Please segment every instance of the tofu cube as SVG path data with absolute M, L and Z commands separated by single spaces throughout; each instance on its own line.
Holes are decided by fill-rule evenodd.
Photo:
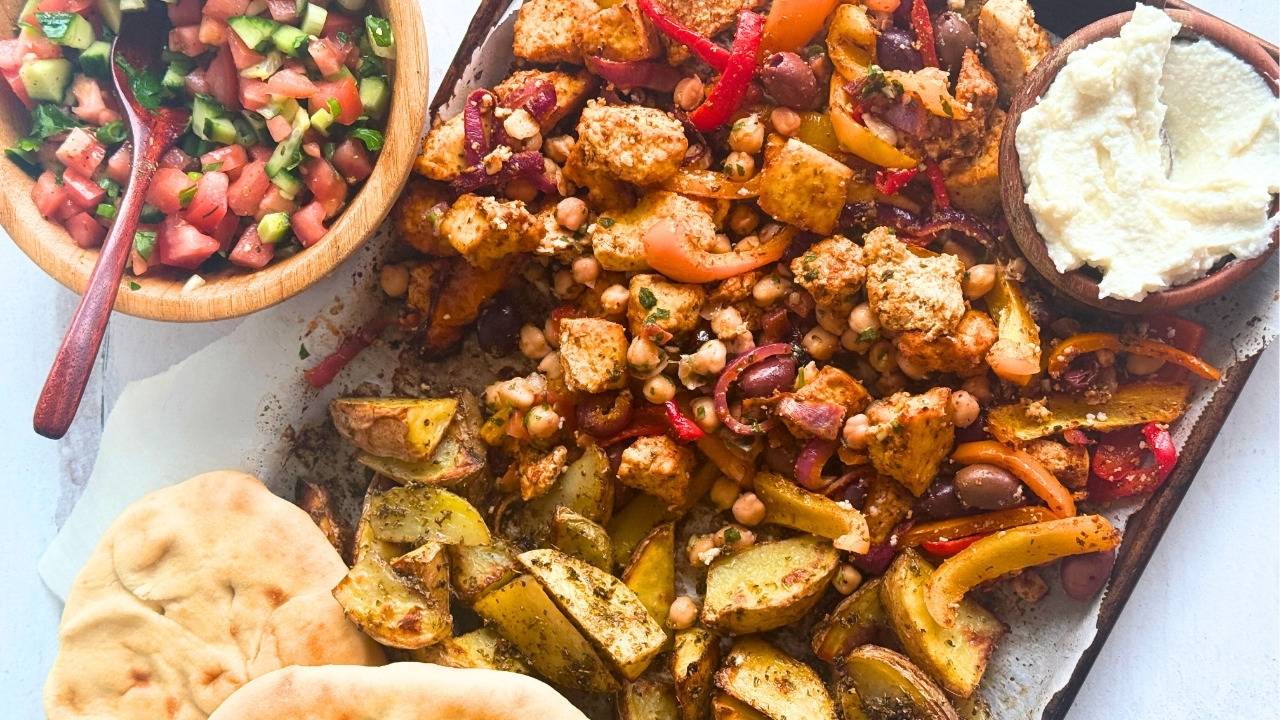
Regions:
M 1035 20 L 1033 11 L 1027 0 L 988 0 L 983 6 L 978 18 L 978 37 L 985 50 L 986 64 L 997 82 L 1001 101 L 1007 103 L 1022 85 L 1027 75 L 1052 48 L 1048 34 Z
M 645 107 L 608 105 L 597 101 L 589 101 L 581 114 L 577 127 L 578 139 L 573 151 L 585 171 L 601 171 L 619 180 L 640 185 L 651 185 L 663 182 L 674 175 L 681 167 L 688 147 L 682 124 L 676 118 L 660 110 Z
M 576 392 L 597 393 L 612 389 L 622 389 L 627 385 L 626 356 L 628 345 L 625 329 L 621 324 L 595 318 L 573 318 L 560 321 L 560 360 L 565 382 L 569 390 Z
M 663 54 L 664 48 L 657 30 L 639 8 L 636 0 L 625 1 L 600 10 L 573 27 L 577 30 L 576 43 L 581 54 L 618 62 L 632 62 L 656 59 Z
M 985 134 L 982 147 L 975 156 L 950 168 L 945 177 L 945 184 L 953 205 L 960 210 L 983 216 L 991 216 L 1000 211 L 1002 202 L 998 170 L 999 149 L 1004 123 L 1005 114 L 998 109 L 993 112 L 991 123 Z
M 668 11 L 681 23 L 704 37 L 714 37 L 733 26 L 741 9 L 757 9 L 764 4 L 764 0 L 682 0 L 667 4 Z M 668 60 L 673 65 L 677 65 L 690 57 L 691 53 L 685 45 L 669 40 L 667 51 Z
M 485 270 L 508 256 L 533 250 L 538 244 L 537 222 L 520 201 L 500 201 L 492 197 L 467 194 L 460 197 L 445 215 L 440 226 L 441 235 L 471 263 Z
M 955 331 L 966 309 L 961 284 L 965 269 L 963 262 L 956 256 L 944 253 L 933 257 L 918 257 L 887 228 L 879 227 L 866 235 L 864 245 L 867 262 L 866 286 L 869 303 L 886 331 L 897 333 L 919 330 L 927 341 Z
M 818 242 L 792 261 L 790 268 L 797 284 L 809 291 L 817 305 L 838 315 L 847 316 L 853 308 L 866 276 L 863 249 L 845 237 L 837 235 Z
M 866 412 L 871 424 L 868 430 L 868 449 L 871 462 L 877 471 L 898 481 L 918 498 L 934 479 L 941 464 L 954 447 L 954 424 L 949 404 L 950 388 L 936 387 L 923 394 L 914 396 L 902 391 L 872 404 Z
M 544 136 L 563 119 L 569 115 L 578 111 L 598 86 L 598 79 L 584 70 L 576 72 L 533 70 L 522 70 L 514 73 L 494 88 L 494 93 L 500 100 L 504 100 L 513 93 L 520 90 L 528 83 L 549 83 L 555 91 L 555 104 L 552 110 L 539 121 Z
M 694 330 L 699 322 L 699 315 L 706 300 L 706 293 L 700 285 L 669 282 L 662 275 L 636 274 L 629 283 L 630 295 L 627 311 L 630 330 L 633 336 L 641 334 L 646 325 L 654 325 L 669 333 L 677 338 Z
M 463 125 L 463 117 L 460 113 L 449 120 L 435 126 L 427 134 L 414 164 L 415 171 L 431 179 L 446 182 L 454 179 L 468 167 L 464 147 L 465 139 Z
M 717 232 L 712 211 L 702 202 L 666 191 L 650 191 L 630 210 L 602 213 L 594 224 L 589 237 L 596 258 L 604 270 L 624 272 L 649 270 L 643 239 L 646 232 L 658 221 L 668 218 L 679 219 L 681 226 L 699 247 L 712 247 Z
M 619 482 L 654 496 L 674 506 L 683 506 L 690 498 L 692 473 L 696 461 L 693 452 L 665 435 L 641 437 L 623 452 L 617 474 Z
M 600 10 L 595 0 L 526 0 L 520 8 L 514 27 L 513 51 L 516 56 L 533 62 L 550 63 L 560 62 L 581 63 L 581 59 L 574 31 Z
M 792 137 L 772 158 L 767 158 L 760 182 L 761 192 L 758 199 L 760 208 L 775 219 L 820 234 L 829 234 L 835 226 L 845 202 L 847 186 L 853 175 L 853 170 L 817 149 Z

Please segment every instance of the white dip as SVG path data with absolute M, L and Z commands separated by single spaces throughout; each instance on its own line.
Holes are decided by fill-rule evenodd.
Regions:
M 1138 300 L 1150 292 L 1201 278 L 1219 260 L 1229 254 L 1241 259 L 1257 256 L 1269 246 L 1274 221 L 1267 219 L 1272 195 L 1280 188 L 1280 105 L 1260 76 L 1249 66 L 1209 41 L 1172 41 L 1181 26 L 1159 10 L 1140 4 L 1117 38 L 1101 40 L 1073 53 L 1037 105 L 1023 113 L 1016 137 L 1027 201 L 1057 269 L 1063 273 L 1086 264 L 1103 271 L 1099 296 Z M 1169 145 L 1162 147 L 1162 129 Z

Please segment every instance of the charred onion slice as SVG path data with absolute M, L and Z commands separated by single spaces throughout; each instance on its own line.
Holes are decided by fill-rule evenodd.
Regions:
M 728 389 L 748 367 L 768 358 L 793 352 L 789 343 L 775 343 L 753 349 L 737 357 L 727 366 L 718 379 L 714 389 L 713 400 L 717 414 L 725 426 L 733 432 L 742 435 L 764 435 L 777 421 L 777 417 L 770 417 L 760 423 L 745 424 L 730 413 L 727 397 Z
M 822 492 L 826 486 L 830 484 L 831 479 L 824 479 L 821 474 L 823 467 L 835 453 L 839 446 L 839 442 L 835 440 L 828 440 L 821 438 L 813 438 L 800 451 L 797 457 L 795 470 L 797 482 L 803 487 L 814 492 Z

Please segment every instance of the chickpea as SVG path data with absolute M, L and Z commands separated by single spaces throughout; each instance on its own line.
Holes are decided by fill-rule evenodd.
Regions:
M 725 159 L 723 165 L 724 172 L 729 179 L 736 181 L 745 181 L 751 179 L 755 174 L 755 161 L 752 156 L 740 151 L 733 151 Z
M 846 318 L 826 307 L 816 307 L 816 319 L 821 327 L 834 335 L 838 336 L 844 332 L 847 328 Z
M 538 372 L 542 373 L 550 380 L 557 380 L 563 378 L 563 370 L 560 361 L 560 357 L 559 353 L 553 351 L 543 358 L 538 365 Z
M 971 300 L 983 297 L 993 288 L 996 278 L 996 267 L 990 263 L 971 266 L 966 272 L 962 281 L 962 290 L 965 298 Z
M 738 204 L 731 210 L 726 220 L 728 228 L 736 235 L 743 236 L 750 234 L 758 227 L 760 219 L 758 212 L 749 205 L 745 204 Z
M 720 510 L 726 510 L 732 507 L 739 497 L 742 490 L 735 481 L 723 476 L 715 481 L 709 493 L 709 496 L 713 504 Z
M 713 400 L 708 397 L 701 397 L 692 401 L 691 406 L 694 421 L 698 424 L 701 429 L 708 433 L 714 432 L 720 428 L 721 421 L 715 409 Z
M 704 101 L 704 85 L 701 79 L 695 75 L 681 80 L 676 86 L 673 95 L 673 101 L 677 106 L 686 111 L 692 111 Z
M 913 361 L 900 354 L 896 354 L 896 363 L 899 369 L 908 377 L 915 380 L 920 380 L 928 375 L 928 371 L 918 365 Z
M 562 424 L 562 420 L 556 411 L 546 404 L 531 408 L 526 414 L 524 420 L 526 427 L 532 436 L 540 438 L 547 438 L 557 433 Z
M 575 197 L 566 197 L 557 204 L 555 214 L 557 223 L 571 232 L 575 232 L 581 227 L 588 217 L 588 207 L 584 201 Z
M 863 302 L 854 307 L 849 316 L 848 321 L 849 329 L 860 335 L 870 330 L 874 330 L 878 331 L 881 326 L 877 316 L 871 308 L 868 302 Z
M 961 243 L 953 239 L 947 241 L 942 248 L 942 252 L 954 255 L 959 258 L 967 269 L 972 267 L 977 262 L 972 253 Z
M 863 580 L 863 576 L 857 568 L 850 564 L 842 564 L 833 581 L 833 585 L 837 591 L 844 595 L 848 595 L 855 591 L 861 584 Z
M 791 289 L 791 282 L 775 274 L 770 274 L 757 281 L 752 291 L 753 298 L 758 305 L 765 307 L 772 305 L 784 297 Z
M 755 493 L 747 492 L 741 494 L 732 505 L 732 514 L 739 523 L 746 526 L 755 526 L 764 520 L 766 509 Z
M 540 133 L 540 128 L 538 123 L 530 113 L 525 108 L 519 108 L 510 112 L 503 121 L 504 130 L 512 138 L 523 141 L 532 138 Z
M 671 604 L 667 621 L 670 628 L 677 630 L 682 630 L 691 627 L 697 619 L 698 609 L 694 601 L 687 596 L 679 596 Z
M 593 257 L 582 257 L 575 260 L 571 266 L 571 274 L 575 283 L 577 283 L 592 287 L 599 276 L 601 269 L 599 262 Z
M 649 402 L 656 404 L 662 404 L 674 399 L 676 392 L 676 387 L 673 381 L 665 375 L 658 374 L 646 380 L 642 387 L 642 393 Z
M 754 235 L 749 235 L 739 240 L 734 249 L 738 251 L 746 251 L 756 249 L 760 244 L 760 240 L 758 236 Z
M 907 382 L 907 377 L 899 370 L 894 368 L 889 372 L 882 374 L 877 382 L 877 386 L 881 395 L 891 395 L 905 389 Z
M 718 374 L 724 368 L 727 358 L 727 350 L 724 343 L 716 338 L 704 343 L 693 356 L 692 368 L 695 373 L 702 375 Z
M 733 248 L 732 243 L 728 235 L 723 233 L 720 233 L 715 236 L 714 243 L 709 249 L 710 252 L 718 254 L 729 253 Z
M 548 317 L 544 324 L 543 332 L 547 342 L 553 349 L 560 347 L 560 339 L 557 330 L 557 324 L 552 318 Z
M 642 336 L 637 336 L 632 341 L 628 349 L 627 355 L 628 363 L 635 374 L 643 376 L 653 372 L 662 361 L 664 353 L 660 347 L 651 340 Z
M 828 360 L 834 355 L 839 343 L 839 337 L 819 326 L 812 329 L 802 339 L 801 345 L 812 357 L 818 360 Z
M 774 130 L 784 137 L 792 137 L 798 132 L 802 123 L 802 117 L 794 110 L 787 107 L 777 107 L 771 113 L 770 120 Z
M 532 324 L 526 324 L 521 328 L 519 340 L 519 348 L 522 354 L 531 359 L 540 360 L 544 358 L 552 351 L 543 331 Z
M 553 290 L 557 297 L 564 299 L 570 299 L 577 296 L 580 292 L 581 288 L 575 284 L 572 272 L 568 270 L 558 270 L 553 277 Z
M 560 165 L 564 164 L 576 145 L 576 141 L 571 135 L 561 135 L 545 140 L 543 147 L 544 154 L 550 159 Z
M 892 344 L 888 340 L 880 339 L 875 342 L 871 347 L 868 354 L 868 362 L 877 372 L 886 373 L 895 368 L 896 365 L 895 350 Z
M 950 395 L 949 404 L 953 414 L 953 420 L 956 427 L 964 428 L 973 424 L 978 418 L 980 414 L 980 404 L 974 396 L 963 390 L 957 390 Z
M 730 524 L 720 529 L 715 535 L 715 542 L 718 547 L 723 547 L 732 552 L 740 551 L 754 544 L 756 539 L 755 533 L 743 526 Z
M 603 311 L 608 315 L 616 315 L 624 313 L 630 297 L 630 291 L 626 286 L 619 284 L 615 284 L 605 289 L 602 293 L 600 299 Z
M 860 413 L 850 417 L 845 423 L 842 433 L 842 438 L 845 445 L 854 450 L 861 450 L 866 448 L 868 442 L 869 418 L 864 414 Z
M 723 308 L 711 317 L 711 330 L 718 338 L 725 339 L 732 338 L 744 333 L 746 329 L 742 317 L 738 310 L 730 306 Z
M 406 266 L 399 264 L 391 264 L 381 266 L 379 277 L 380 287 L 388 297 L 402 297 L 407 293 L 409 284 L 410 274 L 409 270 Z
M 984 374 L 966 379 L 960 389 L 974 398 L 980 403 L 986 403 L 991 401 L 993 397 L 988 376 Z
M 1164 360 L 1136 354 L 1128 354 L 1126 358 L 1126 363 L 1125 367 L 1130 374 L 1142 376 L 1149 375 L 1156 372 L 1165 364 Z
M 1102 349 L 1095 351 L 1094 356 L 1099 366 L 1104 367 L 1109 367 L 1115 364 L 1116 357 L 1115 352 L 1107 349 Z
M 856 333 L 850 329 L 846 329 L 840 336 L 840 343 L 843 348 L 852 352 L 865 353 L 871 344 L 871 340 L 862 340 L 860 334 Z
M 517 409 L 526 410 L 533 406 L 536 397 L 526 378 L 513 378 L 502 385 L 498 392 L 499 396 Z
M 757 115 L 751 114 L 734 123 L 731 129 L 728 140 L 729 146 L 735 151 L 753 155 L 761 150 L 764 138 L 764 126 Z
M 703 558 L 710 551 L 715 549 L 715 543 L 713 535 L 702 535 L 700 536 L 693 536 L 690 540 L 687 551 L 689 563 L 694 566 L 705 564 L 709 564 L 709 562 L 704 563 Z
M 510 199 L 519 201 L 525 203 L 533 202 L 537 197 L 539 192 L 536 187 L 527 181 L 521 178 L 516 178 L 506 183 L 503 187 L 504 194 Z

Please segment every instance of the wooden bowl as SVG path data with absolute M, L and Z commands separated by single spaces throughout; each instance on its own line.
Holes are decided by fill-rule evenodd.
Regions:
M 1228 259 L 1204 278 L 1149 294 L 1141 301 L 1099 297 L 1099 284 L 1082 269 L 1061 274 L 1049 256 L 1044 239 L 1037 229 L 1025 199 L 1025 189 L 1016 146 L 1016 132 L 1022 113 L 1036 104 L 1073 52 L 1100 39 L 1118 36 L 1120 29 L 1132 16 L 1130 12 L 1107 17 L 1083 28 L 1068 37 L 1037 65 L 1011 103 L 1000 146 L 999 169 L 1003 207 L 1014 239 L 1032 267 L 1057 289 L 1086 305 L 1114 313 L 1135 315 L 1170 310 L 1215 298 L 1266 262 L 1277 247 L 1277 235 L 1262 255 L 1246 260 Z M 1239 28 L 1204 13 L 1169 9 L 1166 13 L 1183 27 L 1178 37 L 1207 39 L 1234 54 L 1264 77 L 1275 94 L 1280 75 L 1276 60 L 1261 47 L 1255 38 Z M 1271 212 L 1277 212 L 1274 197 Z
M 255 272 L 231 269 L 203 276 L 207 284 L 185 294 L 181 291 L 189 273 L 166 272 L 134 279 L 126 273 L 113 309 L 142 318 L 180 322 L 210 321 L 245 315 L 286 300 L 333 271 L 373 234 L 390 210 L 409 174 L 426 121 L 428 74 L 427 40 L 418 1 L 376 0 L 381 12 L 391 21 L 396 37 L 398 59 L 388 64 L 392 82 L 392 93 L 383 149 L 369 178 L 318 244 Z M 32 178 L 7 159 L 0 158 L 0 223 L 17 244 L 47 274 L 76 293 L 82 293 L 99 252 L 79 248 L 60 226 L 41 217 L 31 199 Z M 6 87 L 0 90 L 0 147 L 9 147 L 29 130 L 29 113 Z M 0 0 L 0 37 L 11 37 L 23 0 Z M 129 281 L 137 282 L 139 289 L 130 291 Z

